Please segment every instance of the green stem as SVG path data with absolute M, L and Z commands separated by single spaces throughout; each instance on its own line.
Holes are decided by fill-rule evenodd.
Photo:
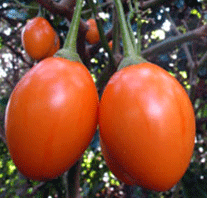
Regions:
M 39 7 L 37 17 L 43 17 L 44 19 L 45 15 L 44 10 L 42 6 L 40 4 Z
M 112 67 L 115 67 L 115 62 L 111 51 L 109 47 L 108 42 L 105 35 L 102 24 L 99 17 L 98 16 L 98 11 L 96 6 L 93 1 L 94 0 L 88 0 L 88 2 L 95 16 L 95 18 L 97 25 L 100 36 L 101 42 L 104 48 L 108 54 L 109 55 L 109 59 L 112 65 Z
M 77 51 L 76 42 L 77 44 L 77 38 L 79 27 L 81 15 L 82 7 L 83 0 L 77 0 L 75 9 L 73 15 L 72 21 L 71 22 L 69 31 L 66 36 L 66 40 L 65 41 L 62 49 L 58 50 L 54 56 L 55 57 L 60 57 L 68 59 L 68 60 L 82 62 Z
M 113 19 L 112 23 L 113 25 L 112 40 L 112 44 L 113 42 L 112 49 L 112 53 L 116 54 L 120 53 L 120 35 L 119 24 L 119 20 L 117 18 L 117 10 L 115 9 L 113 9 L 113 17 L 112 21 Z
M 123 48 L 124 53 L 124 57 L 120 64 L 119 63 L 118 70 L 119 70 L 127 66 L 138 64 L 145 62 L 148 62 L 140 56 L 137 55 L 132 43 L 130 36 L 129 30 L 127 24 L 125 17 L 125 16 L 122 3 L 121 0 L 114 0 L 116 7 L 118 15 L 118 16 L 120 23 L 120 27 L 122 36 Z
M 139 11 L 139 2 L 136 1 L 134 2 L 135 6 L 135 10 L 137 17 L 136 16 L 137 20 L 137 37 L 138 41 L 137 44 L 137 48 L 136 52 L 137 50 L 137 55 L 140 55 L 141 53 L 141 25 L 142 27 L 141 18 L 141 13 Z
M 38 6 L 29 6 L 22 3 L 17 0 L 14 0 L 15 4 L 16 3 L 23 8 L 28 9 L 37 9 L 38 10 L 39 9 Z
M 120 25 L 122 37 L 123 47 L 124 53 L 124 57 L 131 57 L 136 55 L 133 45 L 131 40 L 130 35 L 127 24 L 125 17 L 125 16 L 122 3 L 121 0 L 114 0 L 116 7 L 118 15 L 119 21 L 120 21 Z
M 128 26 L 131 39 L 134 49 L 136 50 L 135 38 L 131 25 L 131 21 L 134 16 L 134 9 L 133 9 L 131 0 L 129 0 L 128 3 L 129 9 L 129 13 L 127 18 L 127 22 Z
M 79 26 L 81 16 L 82 4 L 83 0 L 77 0 L 76 5 L 74 12 L 73 17 L 71 22 L 69 31 L 66 37 L 66 38 L 63 48 L 72 50 L 73 53 L 77 52 L 76 44 L 77 42 L 77 38 Z

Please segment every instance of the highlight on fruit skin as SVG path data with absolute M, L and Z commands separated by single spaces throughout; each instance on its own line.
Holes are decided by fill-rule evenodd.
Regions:
M 88 29 L 86 35 L 86 41 L 90 44 L 95 44 L 99 42 L 100 41 L 100 37 L 97 25 L 95 19 L 91 18 L 87 20 L 86 23 L 88 25 Z
M 18 169 L 23 175 L 30 179 L 42 181 L 50 180 L 59 176 L 72 167 L 82 155 L 90 143 L 95 133 L 97 127 L 98 113 L 98 104 L 99 100 L 95 84 L 87 68 L 82 63 L 66 60 L 68 59 L 51 57 L 45 59 L 34 66 L 23 76 L 14 89 L 11 95 L 6 109 L 5 120 L 5 128 L 8 147 L 11 157 Z
M 45 18 L 41 17 L 36 17 L 34 18 L 29 20 L 24 27 L 21 34 L 21 38 L 23 47 L 28 55 L 32 58 L 36 60 L 40 60 L 54 55 L 60 47 L 60 39 L 58 35 L 50 24 Z
M 142 63 L 137 65 L 132 65 L 124 68 L 115 73 L 108 82 L 102 95 L 99 107 L 99 119 L 100 139 L 104 142 L 103 155 L 109 163 L 109 169 L 112 165 L 112 169 L 118 165 L 123 168 L 125 173 L 139 186 L 152 190 L 159 191 L 166 191 L 173 187 L 182 177 L 188 168 L 194 150 L 195 130 L 195 117 L 193 107 L 189 98 L 185 90 L 179 82 L 165 70 L 155 64 L 149 63 Z M 120 173 L 116 172 L 114 173 L 118 177 Z

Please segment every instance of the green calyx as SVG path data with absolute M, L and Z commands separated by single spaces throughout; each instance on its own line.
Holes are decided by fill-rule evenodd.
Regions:
M 119 70 L 123 68 L 128 66 L 142 63 L 147 62 L 148 62 L 148 61 L 140 56 L 136 56 L 132 58 L 131 56 L 127 56 L 129 57 L 124 57 L 120 63 L 117 70 Z
M 77 0 L 76 5 L 71 23 L 69 31 L 67 34 L 66 39 L 64 43 L 63 48 L 59 50 L 55 53 L 54 57 L 61 57 L 67 59 L 71 61 L 77 61 L 82 63 L 82 62 L 76 48 L 77 38 L 80 21 L 81 15 L 82 6 L 83 0 Z
M 71 61 L 79 62 L 82 63 L 81 59 L 78 53 L 77 53 L 72 50 L 65 48 L 63 48 L 59 50 L 55 53 L 54 57 L 61 57 L 67 59 Z

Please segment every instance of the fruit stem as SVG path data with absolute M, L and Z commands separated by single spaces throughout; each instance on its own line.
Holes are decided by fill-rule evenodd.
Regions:
M 134 9 L 133 9 L 131 0 L 128 0 L 129 12 L 127 19 L 127 23 L 129 30 L 130 36 L 133 46 L 135 48 L 135 52 L 136 50 L 135 38 L 131 25 L 131 20 L 134 16 Z
M 113 26 L 112 39 L 112 44 L 113 42 L 112 49 L 112 53 L 116 54 L 120 53 L 120 44 L 119 46 L 120 40 L 120 33 L 119 24 L 119 20 L 117 18 L 117 10 L 115 9 L 113 9 L 113 17 L 112 22 Z
M 43 17 L 43 19 L 45 15 L 43 7 L 40 5 L 39 6 L 37 17 Z
M 137 50 L 137 55 L 141 55 L 141 25 L 142 27 L 141 18 L 141 13 L 138 11 L 140 11 L 139 8 L 139 2 L 135 1 L 134 3 L 135 5 L 135 9 L 137 21 L 137 40 L 138 38 L 136 49 L 137 47 L 136 52 Z
M 123 6 L 121 0 L 114 0 L 118 15 L 118 20 L 119 18 L 121 32 L 122 36 L 123 48 L 124 53 L 124 57 L 120 63 L 118 69 L 119 70 L 123 68 L 124 67 L 136 64 L 141 64 L 139 63 L 147 62 L 147 60 L 146 60 L 139 55 L 136 54 L 136 51 L 131 40 L 131 39 L 128 26 L 125 17 Z
M 83 0 L 77 0 L 75 9 L 73 15 L 72 21 L 71 22 L 69 31 L 66 37 L 66 39 L 63 46 L 64 49 L 71 49 L 69 50 L 75 53 L 77 52 L 76 44 L 77 42 L 77 38 L 79 26 L 81 15 L 82 8 L 82 4 Z
M 88 3 L 92 10 L 95 17 L 95 18 L 97 25 L 100 36 L 101 41 L 102 45 L 108 54 L 109 55 L 109 59 L 112 65 L 112 67 L 115 67 L 115 62 L 111 51 L 109 47 L 108 42 L 104 33 L 103 27 L 99 16 L 98 15 L 98 11 L 96 6 L 94 2 L 92 1 L 94 0 L 88 0 Z
M 82 62 L 78 53 L 77 54 L 77 49 L 76 45 L 77 41 L 77 38 L 79 27 L 81 15 L 82 7 L 83 0 L 77 0 L 75 9 L 74 11 L 72 20 L 70 26 L 69 31 L 66 36 L 66 39 L 64 43 L 63 48 L 59 50 L 55 53 L 54 57 L 61 57 L 67 59 L 71 61 L 77 61 L 82 63 Z
M 122 36 L 123 48 L 124 53 L 124 57 L 129 57 L 136 56 L 136 55 L 131 39 L 130 34 L 128 28 L 127 22 L 126 21 L 124 12 L 123 7 L 121 0 L 114 0 L 116 7 L 118 15 L 118 16 L 120 23 L 120 27 Z

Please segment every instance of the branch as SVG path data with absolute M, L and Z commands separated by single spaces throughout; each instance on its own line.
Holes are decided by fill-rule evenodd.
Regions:
M 58 2 L 51 0 L 36 0 L 40 5 L 44 7 L 49 11 L 54 14 L 57 14 L 65 17 L 67 18 L 68 16 L 70 20 L 72 18 L 71 14 L 73 11 L 73 7 L 74 9 L 75 3 L 77 1 L 71 0 L 72 1 L 67 0 L 63 0 L 59 2 Z
M 45 8 L 53 14 L 57 14 L 68 19 L 68 21 L 71 21 L 72 19 L 74 8 L 76 4 L 76 1 L 74 0 L 62 0 L 59 2 L 58 2 L 51 0 L 36 0 L 39 4 Z M 81 30 L 81 32 L 85 32 L 87 31 L 87 27 L 86 23 L 82 20 L 80 22 L 80 26 L 79 30 Z
M 23 54 L 15 49 L 12 44 L 9 44 L 9 40 L 10 42 L 13 38 L 13 36 L 8 36 L 5 34 L 0 32 L 0 37 L 2 37 L 2 41 L 4 45 L 10 49 L 12 53 L 13 53 L 18 57 L 30 67 L 34 66 L 33 65 L 33 64 L 32 62 L 28 62 L 24 57 Z
M 15 0 L 13 1 L 20 7 L 28 9 L 34 9 L 38 10 L 39 8 L 37 6 L 33 6 L 25 5 L 26 4 L 19 2 L 21 1 Z
M 195 65 L 195 64 L 193 60 L 189 49 L 186 43 L 183 43 L 182 46 L 183 50 L 184 50 L 188 61 L 188 65 L 187 66 L 191 65 L 194 69 Z M 169 14 L 167 14 L 167 17 L 170 22 L 171 22 L 173 30 L 177 33 L 176 34 L 180 36 L 181 35 L 182 35 L 180 31 L 178 30 L 177 29 L 177 28 L 174 22 Z
M 37 185 L 33 187 L 33 190 L 29 197 L 34 197 L 32 196 L 36 195 L 37 192 L 40 191 L 46 187 L 47 183 L 48 182 L 42 182 Z
M 141 9 L 145 10 L 149 8 L 152 8 L 156 6 L 156 7 L 166 2 L 165 0 L 149 0 L 142 3 L 142 8 Z M 167 2 L 170 2 L 171 1 L 171 2 L 176 0 L 171 0 Z
M 102 8 L 106 7 L 110 5 L 113 5 L 113 1 L 111 0 L 106 1 L 108 2 L 103 2 L 102 4 L 97 6 L 98 11 L 100 9 L 104 9 Z M 84 11 L 82 11 L 83 16 L 84 15 L 92 12 L 92 9 L 90 8 Z
M 199 39 L 204 36 L 207 36 L 207 25 L 205 25 L 201 27 L 194 30 L 190 31 L 185 34 L 172 37 L 171 37 L 168 39 L 150 47 L 147 49 L 142 51 L 142 56 L 145 58 L 149 56 L 154 55 L 159 53 L 164 52 L 169 49 L 176 45 L 183 44 L 183 43 L 198 39 Z
M 198 68 L 204 66 L 205 62 L 206 64 L 207 58 L 207 52 L 205 52 L 205 53 L 202 57 L 198 62 Z
M 80 184 L 80 172 L 81 168 L 82 158 L 80 158 L 70 169 L 68 172 L 67 181 L 68 179 L 68 189 L 69 197 L 72 198 L 80 198 L 80 194 L 79 190 Z
M 182 47 L 186 55 L 188 63 L 187 66 L 189 70 L 189 84 L 191 85 L 191 89 L 188 91 L 188 95 L 189 95 L 192 102 L 194 101 L 195 97 L 195 93 L 196 89 L 195 91 L 196 75 L 197 73 L 195 69 L 196 68 L 196 64 L 195 61 L 194 61 L 187 44 L 183 42 Z M 168 13 L 167 16 L 172 25 L 173 28 L 177 35 L 183 35 L 179 32 L 181 31 L 178 31 L 176 26 L 174 22 Z M 184 20 L 183 22 L 186 27 L 187 25 Z
M 0 125 L 0 137 L 4 144 L 7 145 L 5 134 L 4 130 Z
M 58 2 L 51 0 L 36 0 L 40 5 L 44 7 L 53 14 L 57 14 L 63 17 L 64 17 L 70 22 L 72 19 L 73 14 L 75 5 L 76 5 L 76 0 L 62 0 Z M 87 24 L 81 19 L 80 20 L 79 29 L 78 33 L 77 46 L 78 55 L 79 54 L 84 64 L 85 63 L 86 64 L 88 60 L 85 48 L 85 38 L 84 40 L 88 28 Z

